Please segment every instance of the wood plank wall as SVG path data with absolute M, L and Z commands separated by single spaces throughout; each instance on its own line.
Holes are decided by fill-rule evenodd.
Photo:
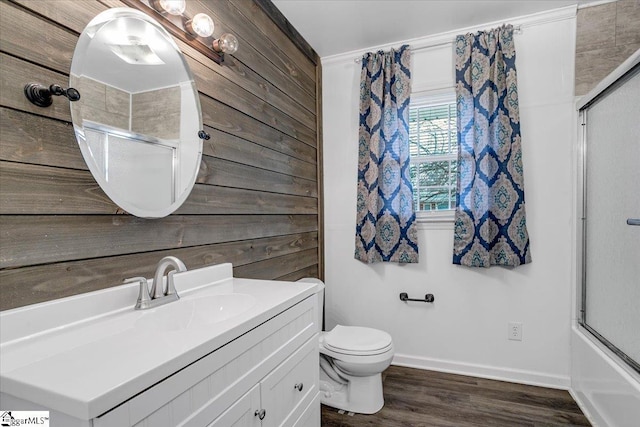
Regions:
M 86 167 L 75 139 L 67 100 L 58 97 L 50 108 L 33 107 L 23 95 L 23 86 L 30 81 L 67 85 L 72 56 L 79 34 L 94 16 L 110 7 L 124 7 L 120 0 L 0 0 L 0 310 L 119 285 L 124 278 L 138 276 L 152 277 L 157 261 L 168 254 L 181 258 L 189 268 L 232 261 L 235 277 L 292 280 L 307 276 L 322 277 L 321 155 L 320 120 L 320 63 L 315 52 L 288 27 L 269 0 L 187 0 L 187 14 L 208 13 L 216 24 L 215 37 L 227 31 L 239 37 L 240 49 L 220 66 L 178 40 L 194 75 L 199 90 L 204 126 L 212 138 L 205 142 L 199 176 L 190 197 L 176 213 L 162 219 L 141 219 L 123 213 L 101 190 Z

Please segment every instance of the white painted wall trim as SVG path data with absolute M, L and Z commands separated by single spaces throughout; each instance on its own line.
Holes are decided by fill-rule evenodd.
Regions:
M 330 56 L 322 57 L 321 62 L 323 66 L 334 63 L 348 62 L 358 58 L 368 52 L 388 49 L 406 44 L 410 45 L 412 49 L 426 49 L 432 47 L 440 47 L 446 44 L 452 45 L 457 35 L 496 27 L 508 22 L 515 26 L 519 25 L 524 31 L 526 27 L 575 18 L 577 11 L 577 6 L 573 5 L 548 11 L 541 12 L 529 15 L 496 21 L 477 26 L 463 28 L 443 33 L 380 45 Z
M 454 219 L 446 220 L 422 220 L 418 219 L 417 226 L 418 230 L 449 230 L 454 231 Z
M 529 385 L 538 386 L 556 389 L 569 390 L 571 385 L 570 376 L 561 376 L 523 370 L 476 364 L 458 362 L 447 360 L 411 356 L 400 354 L 396 354 L 393 359 L 392 363 L 393 365 L 469 376 Z

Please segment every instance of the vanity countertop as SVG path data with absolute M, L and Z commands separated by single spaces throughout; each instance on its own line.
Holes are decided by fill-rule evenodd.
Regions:
M 150 310 L 133 310 L 137 294 L 137 284 L 132 284 L 6 311 L 0 314 L 0 391 L 85 420 L 96 417 L 261 324 L 293 305 L 316 293 L 318 287 L 311 283 L 273 281 L 233 278 L 231 264 L 223 264 L 174 275 L 180 300 Z M 211 301 L 228 294 L 250 295 L 251 306 L 246 311 L 228 318 L 218 316 L 214 321 L 204 320 L 193 311 L 194 303 Z M 223 311 L 226 307 L 218 306 L 216 310 Z

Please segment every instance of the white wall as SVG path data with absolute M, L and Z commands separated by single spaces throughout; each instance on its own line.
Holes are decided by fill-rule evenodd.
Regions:
M 572 162 L 576 118 L 573 91 L 574 84 L 575 8 L 565 8 L 553 12 L 512 19 L 509 23 L 522 24 L 523 32 L 516 36 L 517 59 L 528 227 L 534 263 L 516 268 L 471 269 L 451 264 L 453 232 L 452 223 L 422 226 L 419 233 L 421 258 L 417 265 L 376 264 L 367 265 L 353 259 L 356 196 L 359 77 L 361 64 L 353 62 L 363 51 L 323 59 L 323 106 L 326 263 L 326 314 L 327 329 L 339 324 L 367 326 L 387 330 L 393 337 L 396 353 L 393 363 L 565 388 L 569 386 L 571 298 L 572 204 L 573 181 Z M 441 42 L 453 40 L 455 34 L 480 29 L 476 28 L 407 42 L 413 47 L 436 45 L 413 53 L 413 91 L 453 88 L 452 46 Z M 507 341 L 507 324 L 510 320 L 523 323 L 523 342 Z M 400 302 L 399 292 L 408 292 L 411 297 L 421 297 L 428 292 L 435 295 L 435 304 Z M 490 23 L 483 27 L 488 29 L 501 23 Z M 374 46 L 370 51 L 390 46 Z

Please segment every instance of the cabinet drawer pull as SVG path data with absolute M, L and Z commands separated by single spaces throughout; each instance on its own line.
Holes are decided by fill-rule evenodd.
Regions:
M 262 420 L 264 419 L 266 415 L 266 410 L 264 409 L 260 409 L 262 410 L 256 410 L 254 414 L 256 417 L 257 415 L 259 419 Z
M 295 384 L 294 387 L 296 389 L 299 391 L 302 391 L 303 389 L 303 383 L 297 383 L 299 384 Z

